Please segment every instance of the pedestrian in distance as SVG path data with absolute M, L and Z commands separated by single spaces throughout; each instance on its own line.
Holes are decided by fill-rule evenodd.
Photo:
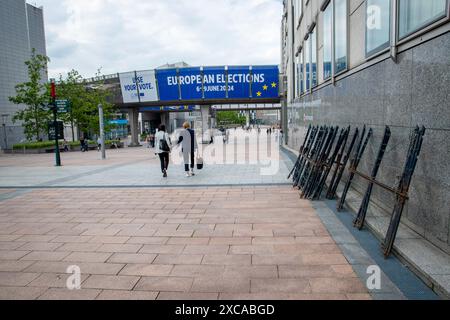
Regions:
M 183 126 L 184 129 L 181 131 L 179 139 L 177 145 L 181 144 L 182 148 L 183 159 L 184 159 L 186 177 L 190 177 L 195 176 L 194 170 L 195 164 L 195 153 L 198 149 L 197 139 L 196 138 L 195 131 L 191 129 L 189 122 L 185 122 Z
M 68 143 L 64 138 L 63 145 L 63 151 L 65 152 L 69 152 L 69 148 Z
M 150 148 L 150 135 L 148 134 L 145 139 L 146 145 L 147 143 L 147 148 Z
M 159 131 L 155 135 L 155 141 L 158 141 L 155 145 L 155 154 L 159 155 L 161 166 L 161 170 L 165 179 L 169 175 L 167 174 L 169 165 L 171 148 L 171 141 L 169 135 L 166 131 L 166 126 L 162 124 L 159 127 Z
M 98 151 L 100 151 L 102 147 L 102 141 L 101 137 L 98 137 L 97 142 L 97 147 Z
M 87 151 L 86 144 L 84 136 L 83 135 L 80 139 L 81 150 L 82 152 L 86 152 Z
M 150 146 L 151 148 L 155 148 L 156 134 L 150 133 L 149 136 L 149 140 Z

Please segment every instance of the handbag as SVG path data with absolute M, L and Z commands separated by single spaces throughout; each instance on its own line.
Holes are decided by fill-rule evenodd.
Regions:
M 165 136 L 163 140 L 162 138 L 159 143 L 159 149 L 164 152 L 170 152 L 170 148 L 165 138 Z
M 197 160 L 197 168 L 198 170 L 202 170 L 204 167 L 203 158 L 199 157 Z

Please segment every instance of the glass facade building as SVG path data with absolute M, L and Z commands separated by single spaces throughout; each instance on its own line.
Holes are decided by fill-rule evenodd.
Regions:
M 0 113 L 5 121 L 5 130 L 0 130 L 0 147 L 5 148 L 5 143 L 10 147 L 24 138 L 22 127 L 18 123 L 13 124 L 12 119 L 15 114 L 21 107 L 9 102 L 9 97 L 15 95 L 15 86 L 28 80 L 27 68 L 24 62 L 30 59 L 32 49 L 35 48 L 37 54 L 46 55 L 46 46 L 43 15 L 43 9 L 34 7 L 23 0 L 2 0 L 0 3 Z M 46 83 L 47 80 L 47 74 L 45 73 L 41 76 Z M 6 142 L 4 136 L 6 131 Z

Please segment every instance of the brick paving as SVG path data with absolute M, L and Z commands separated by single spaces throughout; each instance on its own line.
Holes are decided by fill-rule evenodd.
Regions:
M 226 187 L 109 189 L 45 189 L 35 190 L 1 202 L 0 211 L 0 299 L 213 299 L 370 299 L 367 289 L 357 276 L 324 226 L 309 202 L 300 199 L 298 193 L 287 186 Z M 82 271 L 81 290 L 69 290 L 65 287 L 67 266 L 78 265 Z

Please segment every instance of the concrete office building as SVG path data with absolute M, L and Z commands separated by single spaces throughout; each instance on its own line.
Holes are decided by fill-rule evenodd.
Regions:
M 21 107 L 10 102 L 8 98 L 15 95 L 15 86 L 28 80 L 27 68 L 24 62 L 30 59 L 32 49 L 35 48 L 37 54 L 46 55 L 46 50 L 43 13 L 43 9 L 34 7 L 23 0 L 2 0 L 0 3 L 0 112 L 1 116 L 0 145 L 2 149 L 8 144 L 9 149 L 14 144 L 24 139 L 23 129 L 19 123 L 13 124 L 12 119 L 15 114 Z M 46 72 L 43 76 L 43 81 L 48 81 Z
M 450 254 L 450 99 L 450 18 L 449 0 L 284 0 L 284 13 L 282 21 L 281 69 L 284 76 L 283 122 L 289 148 L 299 150 L 309 124 L 316 124 L 361 127 L 365 124 L 375 131 L 359 169 L 367 174 L 371 172 L 386 125 L 391 126 L 392 136 L 377 180 L 396 187 L 405 162 L 411 131 L 418 125 L 427 127 L 422 151 L 410 190 L 410 197 L 402 216 L 402 223 L 412 230 L 411 241 L 397 241 L 397 245 L 405 252 L 425 247 Z M 372 200 L 386 216 L 379 218 L 380 226 L 371 226 L 383 235 L 386 225 L 380 222 L 388 220 L 394 204 L 395 196 L 375 186 Z M 358 207 L 367 187 L 367 181 L 357 178 L 354 184 L 355 202 Z M 439 274 L 431 277 L 433 282 L 439 278 Z

